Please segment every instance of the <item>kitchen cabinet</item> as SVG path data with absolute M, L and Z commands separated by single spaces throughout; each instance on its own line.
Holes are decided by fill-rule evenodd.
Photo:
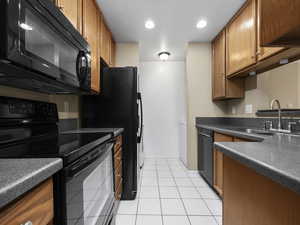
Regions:
M 10 225 L 28 224 L 49 225 L 53 224 L 54 213 L 53 190 L 53 184 L 52 179 L 49 179 L 20 198 L 6 207 L 2 208 L 0 212 L 0 225 L 5 225 L 12 224 Z
M 261 47 L 261 16 L 260 14 L 261 10 L 262 0 L 257 0 L 257 51 L 256 56 L 257 54 L 257 60 L 260 61 L 277 53 L 285 49 L 286 48 L 276 47 Z
M 212 44 L 212 52 L 213 62 L 212 66 L 213 76 L 212 82 L 213 86 L 212 88 L 213 92 L 212 96 L 214 100 L 225 99 L 244 98 L 244 80 L 240 78 L 233 79 L 231 80 L 227 79 L 226 74 L 226 35 L 224 29 L 214 40 Z
M 261 36 L 260 44 L 263 46 L 300 46 L 300 16 L 299 12 L 300 8 L 300 0 L 264 0 L 260 2 L 262 3 L 260 12 L 261 18 L 260 36 Z
M 223 210 L 223 224 L 226 225 L 274 225 L 300 225 L 300 216 L 299 212 L 300 208 L 300 195 L 294 192 L 264 176 L 259 174 L 252 169 L 227 156 L 224 156 L 224 177 Z
M 111 35 L 109 30 L 106 24 L 104 19 L 103 18 L 101 25 L 101 55 L 102 59 L 106 62 L 107 65 L 109 65 L 111 60 L 110 59 L 111 38 Z
M 54 1 L 57 6 L 62 12 L 69 20 L 76 29 L 81 33 L 82 31 L 82 0 L 54 0 Z
M 83 0 L 83 35 L 84 37 L 90 45 L 91 51 L 91 89 L 96 92 L 100 92 L 100 63 L 99 48 L 100 24 L 99 26 L 101 15 L 100 17 L 100 12 L 96 3 L 95 0 Z
M 219 194 L 221 196 L 223 196 L 223 192 L 224 188 L 223 189 L 224 184 L 223 179 L 223 172 L 224 164 L 223 166 L 224 157 L 223 153 L 216 149 L 214 149 L 214 157 L 213 155 L 214 163 L 213 161 L 214 169 L 214 183 L 213 185 L 215 189 Z M 251 140 L 236 137 L 219 133 L 214 133 L 214 142 L 251 142 Z
M 227 76 L 231 76 L 231 75 L 252 65 L 256 63 L 256 0 L 249 0 L 239 12 L 235 16 L 227 26 L 226 31 L 226 72 Z
M 111 41 L 110 56 L 110 66 L 114 67 L 115 66 L 116 56 L 116 44 L 112 36 L 111 37 Z
M 122 137 L 121 135 L 117 137 L 116 140 L 114 148 L 114 176 L 115 196 L 116 200 L 121 200 L 123 184 L 122 173 Z
M 214 161 L 213 163 L 214 167 L 214 180 L 213 185 L 215 189 L 219 194 L 221 196 L 223 196 L 223 153 L 219 151 L 216 149 L 214 149 L 213 157 Z M 214 141 L 217 142 L 233 142 L 233 137 L 231 136 L 226 135 L 218 133 L 214 133 Z

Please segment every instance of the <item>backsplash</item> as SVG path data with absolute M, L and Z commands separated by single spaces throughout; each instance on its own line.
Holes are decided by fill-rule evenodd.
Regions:
M 275 98 L 280 100 L 282 108 L 300 108 L 300 61 L 296 61 L 296 62 L 288 64 L 284 66 L 277 68 L 256 76 L 251 76 L 246 78 L 245 85 L 245 98 L 241 100 L 231 100 L 227 102 L 227 116 L 234 117 L 256 117 L 256 111 L 262 109 L 269 109 L 271 100 Z M 246 108 L 250 109 L 252 108 L 251 112 L 247 112 Z
M 80 109 L 79 108 L 79 97 L 75 95 L 49 95 L 30 91 L 14 88 L 4 86 L 0 86 L 0 96 L 5 96 L 33 100 L 49 102 L 56 103 L 58 107 L 59 115 L 59 119 L 79 119 L 80 115 L 79 114 Z

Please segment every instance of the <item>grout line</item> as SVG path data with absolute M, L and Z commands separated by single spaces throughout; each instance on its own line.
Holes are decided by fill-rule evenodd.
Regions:
M 162 208 L 162 203 L 160 191 L 159 178 L 157 165 L 156 164 L 156 169 L 157 181 L 158 191 L 160 204 L 161 214 L 162 225 L 164 225 L 163 213 Z
M 201 193 L 198 189 L 196 185 L 192 182 L 194 186 L 196 189 L 196 191 L 200 194 L 201 198 L 211 214 L 211 215 L 217 224 L 219 224 L 215 216 L 217 215 L 214 215 L 212 210 L 208 207 L 208 205 L 205 200 L 209 200 L 211 199 L 203 198 L 203 195 L 202 197 Z M 207 187 L 211 189 L 211 187 L 209 186 Z M 223 208 L 223 203 L 222 206 Z M 202 177 L 201 179 L 203 179 Z
M 177 191 L 180 197 L 180 199 L 185 211 L 187 219 L 188 219 L 190 225 L 192 225 L 192 224 L 188 215 L 188 213 L 183 200 L 181 194 L 179 190 L 179 188 L 177 184 L 172 170 L 168 162 L 168 165 L 171 171 L 171 173 L 173 177 L 174 183 L 175 181 Z
M 139 208 L 140 200 L 141 189 L 142 185 L 143 173 L 144 172 L 143 169 L 140 171 L 140 178 L 137 191 L 137 208 L 135 216 L 135 223 L 133 224 L 137 225 L 138 212 Z

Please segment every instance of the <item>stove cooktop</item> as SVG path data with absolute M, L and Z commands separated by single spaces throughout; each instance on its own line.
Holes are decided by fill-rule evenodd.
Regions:
M 96 147 L 106 142 L 112 138 L 111 133 L 87 133 L 65 134 L 46 134 L 42 136 L 29 138 L 12 143 L 0 146 L 0 158 L 35 158 L 56 157 L 63 158 L 64 164 L 68 164 L 72 162 L 81 156 L 85 154 Z

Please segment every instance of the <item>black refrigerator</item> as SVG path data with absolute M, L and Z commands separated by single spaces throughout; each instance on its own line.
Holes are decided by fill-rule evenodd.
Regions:
M 140 167 L 139 158 L 140 145 L 142 140 L 143 130 L 142 102 L 141 95 L 138 91 L 138 76 L 136 67 L 112 68 L 105 67 L 101 73 L 101 94 L 94 96 L 83 96 L 81 100 L 81 123 L 83 128 L 124 128 L 123 139 L 123 164 L 123 189 L 122 200 L 132 200 L 136 198 L 139 176 L 139 171 Z

